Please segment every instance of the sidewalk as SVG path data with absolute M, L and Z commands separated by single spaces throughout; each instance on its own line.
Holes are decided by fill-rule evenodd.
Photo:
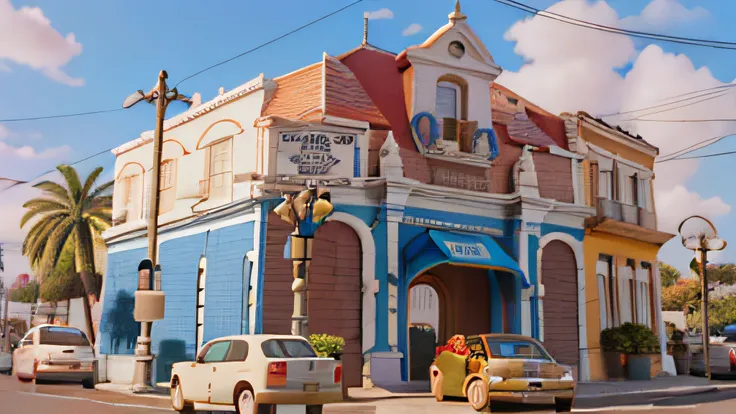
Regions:
M 656 377 L 649 381 L 626 381 L 604 382 L 587 382 L 578 384 L 576 390 L 576 398 L 590 398 L 605 397 L 615 395 L 625 395 L 649 393 L 678 394 L 682 395 L 699 393 L 713 391 L 719 389 L 732 388 L 736 388 L 736 381 L 725 381 L 713 380 L 709 382 L 704 378 L 684 375 L 669 377 Z

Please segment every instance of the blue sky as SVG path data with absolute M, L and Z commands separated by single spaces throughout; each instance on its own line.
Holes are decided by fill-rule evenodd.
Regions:
M 155 82 L 158 70 L 167 69 L 171 81 L 175 82 L 202 68 L 246 50 L 349 3 L 345 0 L 324 0 L 309 2 L 299 0 L 243 1 L 153 1 L 134 0 L 122 2 L 67 0 L 26 1 L 12 0 L 12 11 L 0 0 L 0 15 L 26 7 L 37 8 L 50 22 L 51 28 L 64 37 L 74 33 L 73 43 L 81 44 L 81 52 L 59 58 L 51 64 L 68 76 L 47 74 L 24 63 L 23 51 L 9 52 L 0 47 L 0 119 L 118 108 L 125 97 L 137 89 L 149 90 Z M 184 93 L 200 92 L 204 100 L 212 98 L 220 86 L 230 89 L 262 73 L 269 77 L 275 77 L 319 60 L 323 51 L 333 55 L 352 49 L 362 41 L 362 12 L 389 8 L 394 18 L 370 21 L 370 41 L 373 45 L 396 52 L 421 41 L 446 22 L 455 0 L 367 0 L 362 3 L 305 30 L 242 58 L 186 81 L 178 88 Z M 0 143 L 15 148 L 30 146 L 34 152 L 26 158 L 0 153 L 0 177 L 29 179 L 61 162 L 70 162 L 136 138 L 141 131 L 153 128 L 154 109 L 146 104 L 125 111 L 75 118 L 0 124 Z M 461 6 L 471 25 L 505 71 L 517 72 L 526 60 L 514 51 L 515 42 L 504 39 L 504 35 L 514 23 L 530 15 L 489 0 L 463 0 Z M 708 12 L 691 21 L 657 27 L 659 33 L 732 41 L 736 41 L 731 16 L 736 15 L 736 2 L 712 0 L 679 0 L 686 9 L 703 8 Z M 699 165 L 694 173 L 681 181 L 689 190 L 696 191 L 704 199 L 719 197 L 728 206 L 736 205 L 736 195 L 726 177 L 734 175 L 733 157 L 719 157 Z M 696 67 L 706 66 L 717 80 L 730 83 L 736 76 L 736 52 L 665 43 L 659 43 L 664 52 L 686 54 Z M 620 18 L 639 15 L 650 1 L 608 0 Z M 715 219 L 724 237 L 736 241 L 736 221 L 734 214 L 721 212 Z M 663 250 L 663 258 L 684 268 L 686 252 L 674 241 Z M 112 169 L 114 158 L 108 153 L 81 164 L 80 169 L 85 170 L 97 165 Z M 736 150 L 734 137 L 706 149 L 702 153 Z M 12 208 L 12 200 L 23 197 L 24 189 L 4 192 L 1 208 Z M 0 241 L 18 241 L 20 235 L 3 222 Z M 558 2 L 548 0 L 524 0 L 528 4 L 542 10 Z M 402 31 L 414 22 L 423 28 L 414 36 L 402 36 Z M 633 65 L 632 60 L 615 70 L 624 76 Z M 736 255 L 727 250 L 719 259 L 736 261 Z M 635 40 L 636 51 L 642 51 L 650 42 Z M 589 29 L 579 29 L 581 36 L 589 36 Z M 524 94 L 533 101 L 546 98 Z M 164 29 L 156 27 L 157 20 L 163 23 Z M 657 205 L 660 211 L 671 206 Z

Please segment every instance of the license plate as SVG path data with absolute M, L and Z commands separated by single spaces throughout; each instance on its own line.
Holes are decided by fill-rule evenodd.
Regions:
M 318 392 L 319 390 L 319 384 L 304 384 L 304 391 L 307 392 Z

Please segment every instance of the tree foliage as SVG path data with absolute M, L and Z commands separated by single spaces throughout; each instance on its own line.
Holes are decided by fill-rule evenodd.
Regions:
M 31 303 L 37 303 L 39 296 L 39 286 L 38 281 L 32 280 L 24 287 L 15 288 L 10 290 L 9 300 L 14 302 Z
M 700 305 L 700 285 L 698 279 L 679 279 L 674 285 L 666 287 L 662 289 L 662 309 L 665 311 L 682 311 L 688 314 Z
M 712 335 L 722 331 L 725 326 L 736 323 L 736 296 L 732 296 L 709 301 L 708 312 L 708 319 L 711 336 Z M 687 324 L 690 329 L 699 329 L 702 325 L 702 316 L 699 308 L 687 317 Z
M 663 262 L 659 262 L 659 266 L 661 283 L 663 288 L 665 287 L 672 286 L 679 280 L 681 275 L 679 271 L 674 267 Z

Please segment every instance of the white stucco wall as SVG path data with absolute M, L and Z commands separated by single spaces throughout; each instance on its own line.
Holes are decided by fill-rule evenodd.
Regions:
M 165 223 L 192 215 L 192 206 L 201 200 L 199 196 L 199 181 L 205 179 L 206 151 L 202 146 L 222 138 L 232 135 L 231 163 L 233 182 L 238 174 L 256 172 L 257 142 L 257 129 L 252 124 L 260 116 L 264 97 L 264 89 L 258 89 L 242 97 L 226 103 L 189 121 L 165 131 L 162 152 L 162 160 L 177 159 L 175 183 L 176 199 L 173 210 L 161 216 L 160 222 Z M 153 142 L 146 144 L 118 155 L 115 164 L 115 177 L 122 177 L 145 170 L 145 179 L 139 195 L 137 190 L 134 197 L 140 197 L 141 214 L 140 219 L 134 222 L 129 221 L 119 227 L 134 228 L 144 224 L 146 215 L 144 210 L 146 187 L 150 181 L 150 173 L 153 162 Z M 232 201 L 250 197 L 250 183 L 233 183 Z M 123 186 L 116 186 L 114 196 L 114 209 L 113 216 L 117 217 L 122 208 Z M 230 202 L 230 200 L 211 200 L 200 207 L 207 209 Z

